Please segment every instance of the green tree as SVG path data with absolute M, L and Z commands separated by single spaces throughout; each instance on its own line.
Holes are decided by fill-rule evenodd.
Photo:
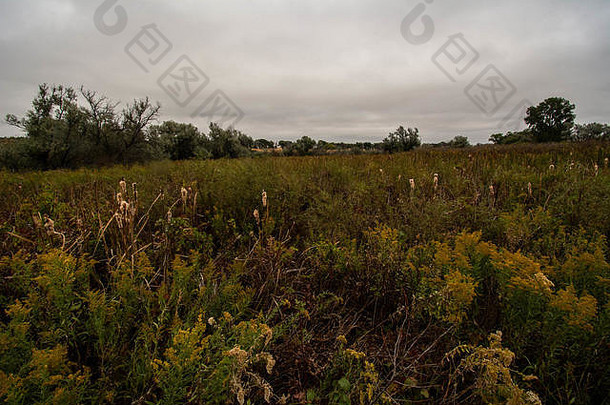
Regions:
M 392 153 L 412 150 L 413 149 L 421 145 L 421 141 L 419 137 L 419 130 L 416 128 L 411 128 L 405 129 L 402 125 L 395 131 L 390 133 L 387 138 L 384 139 L 383 144 L 383 149 L 387 152 Z
M 275 147 L 275 145 L 273 141 L 271 141 L 264 139 L 258 139 L 254 141 L 254 146 L 255 148 L 264 149 L 271 149 Z
M 596 123 L 590 123 L 589 124 L 579 125 L 575 125 L 573 133 L 571 138 L 575 141 L 605 140 L 610 139 L 610 126 L 606 124 Z
M 252 138 L 232 128 L 224 129 L 215 123 L 210 123 L 209 132 L 208 136 L 209 140 L 208 144 L 209 144 L 208 150 L 210 151 L 213 158 L 231 157 L 232 158 L 247 156 L 251 154 L 251 148 L 254 143 Z
M 173 160 L 184 160 L 189 159 L 206 154 L 204 150 L 207 139 L 199 131 L 194 125 L 172 121 L 164 121 L 161 125 L 151 126 L 148 135 L 148 140 L 151 145 L 157 151 L 156 156 L 163 157 L 168 157 Z
M 316 141 L 311 138 L 307 136 L 303 136 L 294 143 L 293 148 L 294 152 L 299 155 L 302 156 L 310 154 L 313 149 L 316 145 Z
M 499 133 L 491 135 L 489 139 L 492 143 L 502 145 L 514 144 L 519 143 L 527 143 L 533 141 L 531 133 L 528 129 L 520 132 L 508 132 L 505 134 Z
M 530 107 L 527 111 L 525 121 L 528 125 L 533 137 L 536 142 L 558 142 L 569 139 L 575 120 L 575 105 L 563 98 L 556 97 L 552 98 L 548 98 L 537 106 Z
M 77 138 L 83 127 L 84 117 L 76 102 L 77 94 L 72 88 L 61 86 L 50 86 L 44 84 L 39 86 L 39 93 L 32 103 L 32 109 L 27 112 L 25 118 L 18 118 L 11 114 L 7 115 L 5 122 L 24 131 L 31 140 L 29 151 L 33 160 L 37 161 L 41 168 L 48 169 L 71 166 L 76 156 L 79 145 Z
M 449 142 L 449 146 L 455 148 L 463 148 L 471 146 L 467 137 L 459 135 L 455 137 Z

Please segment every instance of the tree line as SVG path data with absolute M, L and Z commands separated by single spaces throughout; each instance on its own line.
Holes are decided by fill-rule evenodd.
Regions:
M 10 170 L 73 168 L 84 166 L 142 163 L 147 161 L 168 159 L 175 160 L 233 158 L 251 156 L 258 153 L 272 153 L 293 156 L 340 153 L 394 153 L 407 151 L 422 146 L 418 128 L 400 127 L 388 135 L 382 142 L 332 143 L 304 136 L 295 141 L 280 141 L 276 143 L 265 139 L 255 139 L 234 128 L 223 128 L 212 122 L 206 134 L 192 124 L 167 121 L 156 124 L 161 106 L 151 102 L 149 98 L 137 99 L 119 110 L 119 103 L 86 88 L 75 89 L 67 86 L 41 84 L 30 110 L 21 118 L 11 114 L 6 116 L 6 123 L 24 132 L 26 137 L 4 139 L 0 144 L 0 166 Z M 507 144 L 523 142 L 556 142 L 568 140 L 583 141 L 597 139 L 610 140 L 610 128 L 605 124 L 575 125 L 574 105 L 562 98 L 549 98 L 536 107 L 529 108 L 525 121 L 529 127 L 526 131 L 492 135 L 490 141 L 497 144 Z M 452 141 L 423 146 L 434 147 L 467 147 L 471 145 L 466 136 L 456 136 Z

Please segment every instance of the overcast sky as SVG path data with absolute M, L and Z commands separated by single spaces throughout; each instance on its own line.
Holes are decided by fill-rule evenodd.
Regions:
M 563 96 L 576 104 L 577 122 L 610 122 L 610 0 L 518 0 L 497 2 L 466 0 L 423 2 L 407 0 L 195 0 L 158 1 L 108 0 L 0 0 L 0 115 L 25 113 L 42 82 L 84 86 L 124 103 L 147 95 L 162 105 L 160 120 L 173 119 L 206 127 L 215 105 L 230 106 L 212 95 L 219 89 L 244 113 L 236 127 L 255 138 L 294 139 L 303 136 L 334 141 L 379 141 L 399 125 L 419 128 L 424 142 L 447 140 L 456 135 L 467 135 L 472 143 L 486 142 L 490 134 L 515 128 L 510 126 L 497 128 L 524 99 L 536 104 L 549 96 Z M 182 86 L 176 102 L 157 82 L 168 69 L 173 76 L 164 75 L 163 86 L 190 72 L 196 75 L 188 93 Z M 171 71 L 172 64 L 185 54 L 198 69 L 181 64 Z M 5 124 L 0 125 L 0 136 L 13 136 L 19 132 Z M 201 108 L 209 117 L 191 117 L 212 96 L 211 102 Z M 494 84 L 503 88 L 492 94 L 485 89 Z M 425 29 L 423 18 L 434 25 L 434 32 Z M 198 93 L 197 88 L 205 84 L 199 71 L 210 79 Z M 415 16 L 412 23 L 403 20 L 408 15 Z M 413 34 L 406 40 L 403 27 Z M 115 13 L 126 12 L 126 21 Z M 463 34 L 449 42 L 449 36 Z

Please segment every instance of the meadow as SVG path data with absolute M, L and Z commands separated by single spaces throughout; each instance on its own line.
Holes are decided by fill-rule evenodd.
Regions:
M 545 145 L 485 146 L 461 149 L 422 149 L 394 155 L 275 157 L 152 163 L 140 166 L 0 174 L 0 401 L 7 403 L 234 404 L 607 404 L 610 385 L 610 176 L 608 143 L 566 143 Z

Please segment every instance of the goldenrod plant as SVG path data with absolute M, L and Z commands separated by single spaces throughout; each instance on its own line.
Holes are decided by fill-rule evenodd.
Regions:
M 399 404 L 608 404 L 610 351 L 610 198 L 609 144 L 594 143 L 471 147 L 467 149 L 422 149 L 389 155 L 245 158 L 228 160 L 171 162 L 66 171 L 0 173 L 0 402 L 15 404 Z

